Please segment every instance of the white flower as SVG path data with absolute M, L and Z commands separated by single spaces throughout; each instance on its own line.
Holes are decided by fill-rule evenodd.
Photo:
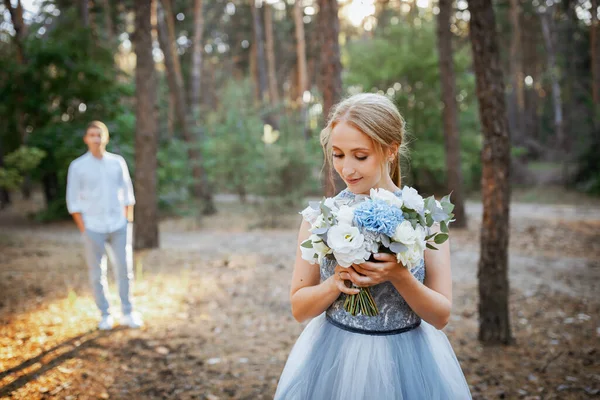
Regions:
M 354 208 L 351 207 L 346 205 L 342 205 L 339 209 L 336 216 L 338 221 L 338 224 L 343 225 L 351 225 L 353 224 L 354 216 Z
M 424 251 L 426 247 L 426 243 L 425 238 L 427 234 L 427 233 L 424 227 L 420 225 L 417 225 L 415 229 L 416 237 L 416 244 L 420 247 L 422 251 Z
M 301 245 L 300 247 L 301 253 L 301 258 L 305 260 L 312 264 L 318 264 L 319 262 L 318 255 L 315 250 L 314 247 L 308 248 Z M 304 244 L 306 241 L 302 243 Z
M 319 263 L 321 262 L 324 257 L 328 254 L 332 253 L 332 251 L 323 241 L 320 237 L 314 234 L 309 237 L 309 238 L 312 242 L 314 251 L 317 253 Z
M 418 193 L 416 189 L 406 186 L 402 190 L 402 199 L 405 207 L 412 209 L 418 212 L 418 213 L 422 213 L 424 209 L 424 201 L 422 197 Z
M 375 200 L 376 199 L 382 200 L 391 205 L 400 208 L 402 207 L 403 203 L 402 199 L 397 196 L 393 193 L 387 190 L 381 188 L 377 189 L 372 188 L 370 191 L 370 197 Z
M 321 211 L 317 209 L 315 209 L 310 206 L 301 211 L 300 213 L 305 221 L 309 222 L 312 226 L 315 222 L 321 213 Z
M 392 238 L 395 242 L 399 242 L 408 246 L 415 244 L 417 237 L 417 232 L 413 229 L 411 223 L 406 220 L 398 225 Z
M 397 254 L 397 258 L 398 262 L 403 264 L 407 268 L 410 270 L 419 265 L 419 264 L 423 258 L 423 251 L 419 245 L 415 244 L 416 245 L 411 246 L 405 251 Z
M 348 267 L 356 263 L 362 263 L 371 255 L 364 249 L 364 237 L 357 228 L 349 225 L 337 225 L 330 228 L 327 234 L 327 241 L 332 250 L 338 264 L 343 267 Z
M 337 211 L 338 208 L 334 199 L 335 198 L 326 198 L 324 202 L 324 205 L 333 211 Z
M 326 227 L 326 222 L 323 214 L 320 214 L 314 222 L 311 227 L 311 230 L 317 229 L 321 228 Z

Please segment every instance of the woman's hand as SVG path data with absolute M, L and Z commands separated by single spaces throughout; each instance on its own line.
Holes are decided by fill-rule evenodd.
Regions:
M 398 282 L 410 276 L 410 272 L 403 264 L 399 263 L 393 254 L 383 253 L 377 253 L 373 255 L 377 262 L 365 262 L 360 264 L 356 264 L 346 270 L 349 278 L 356 286 L 363 287 L 370 287 L 387 281 Z
M 356 273 L 352 267 L 345 268 L 337 264 L 334 270 L 334 274 L 332 277 L 335 288 L 343 293 L 351 295 L 358 294 L 360 290 L 355 288 L 351 288 L 345 285 L 347 281 L 348 283 L 351 279 L 350 272 Z

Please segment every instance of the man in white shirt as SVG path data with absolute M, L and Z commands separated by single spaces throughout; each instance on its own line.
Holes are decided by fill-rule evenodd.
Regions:
M 109 330 L 113 328 L 114 322 L 107 297 L 107 267 L 106 256 L 108 252 L 116 273 L 123 316 L 120 324 L 134 328 L 142 327 L 143 322 L 139 313 L 133 311 L 131 296 L 131 287 L 133 276 L 132 233 L 133 207 L 135 203 L 133 188 L 127 165 L 123 157 L 106 151 L 106 146 L 109 140 L 109 133 L 105 124 L 99 121 L 93 121 L 88 125 L 83 139 L 88 148 L 88 152 L 70 163 L 67 181 L 67 207 L 82 235 L 85 246 L 85 256 L 96 304 L 100 310 L 102 318 L 98 326 L 102 330 Z

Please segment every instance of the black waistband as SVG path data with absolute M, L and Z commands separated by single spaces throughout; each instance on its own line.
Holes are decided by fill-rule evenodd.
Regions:
M 336 327 L 353 333 L 365 334 L 366 335 L 379 336 L 392 335 L 404 333 L 415 329 L 420 326 L 421 322 L 420 318 L 416 323 L 415 323 L 406 327 L 397 329 L 384 331 L 372 330 L 365 330 L 344 325 L 337 322 L 332 319 L 328 316 L 326 316 L 327 321 Z

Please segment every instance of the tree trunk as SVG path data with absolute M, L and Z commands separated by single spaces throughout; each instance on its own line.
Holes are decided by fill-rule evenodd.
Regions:
M 472 47 L 474 68 L 476 76 L 476 88 L 484 140 L 482 151 L 482 190 L 483 212 L 481 235 L 481 254 L 478 267 L 479 295 L 479 340 L 486 344 L 508 344 L 512 342 L 508 305 L 509 293 L 508 268 L 509 216 L 510 187 L 509 182 L 510 150 L 510 138 L 505 105 L 503 75 L 501 68 L 495 18 L 491 0 L 468 0 L 470 15 L 470 36 Z
M 205 175 L 203 165 L 203 158 L 201 153 L 198 149 L 199 140 L 193 133 L 191 121 L 187 112 L 183 80 L 179 58 L 176 47 L 176 42 L 174 22 L 174 18 L 171 6 L 170 0 L 162 0 L 163 8 L 159 7 L 158 19 L 158 33 L 159 43 L 164 55 L 165 64 L 167 73 L 167 78 L 169 89 L 175 99 L 175 109 L 177 117 L 184 139 L 188 145 L 188 156 L 194 179 L 194 183 L 192 187 L 192 193 L 195 198 L 202 200 L 204 204 L 202 206 L 204 214 L 211 214 L 215 212 L 211 194 L 207 188 Z
M 548 69 L 550 73 L 552 92 L 552 96 L 554 111 L 554 120 L 556 143 L 556 148 L 565 151 L 563 147 L 565 144 L 562 109 L 561 89 L 559 81 L 558 70 L 556 60 L 556 53 L 552 33 L 550 17 L 549 13 L 553 11 L 551 7 L 544 12 L 540 12 L 540 19 L 542 26 L 542 31 L 544 38 L 548 60 Z
M 511 97 L 510 108 L 513 108 L 511 113 L 514 117 L 514 122 L 511 127 L 511 136 L 515 144 L 522 144 L 524 140 L 524 123 L 523 119 L 524 113 L 524 76 L 523 72 L 521 43 L 522 39 L 520 21 L 520 7 L 519 0 L 510 0 L 510 17 L 512 28 L 510 55 L 509 59 L 511 79 Z
M 202 44 L 204 25 L 203 4 L 202 0 L 194 0 L 194 7 L 193 15 L 194 21 L 194 33 L 192 47 L 190 81 L 190 90 L 189 101 L 191 114 L 195 119 L 200 115 L 201 96 L 202 61 L 203 52 L 203 48 Z
M 332 108 L 341 98 L 342 92 L 340 51 L 339 42 L 339 28 L 338 5 L 336 0 L 319 0 L 319 30 L 321 34 L 321 76 L 320 85 L 323 96 L 323 115 L 326 121 Z
M 159 247 L 158 220 L 157 181 L 157 160 L 158 132 L 157 109 L 157 86 L 154 63 L 152 54 L 151 13 L 154 2 L 146 0 L 136 0 L 134 45 L 137 62 L 135 75 L 136 87 L 135 170 L 135 197 L 136 195 L 134 249 L 154 248 Z
M 294 6 L 295 36 L 296 36 L 297 76 L 298 86 L 296 104 L 301 108 L 301 116 L 303 127 L 304 136 L 305 140 L 309 141 L 309 134 L 307 116 L 307 105 L 303 99 L 304 93 L 309 90 L 306 53 L 306 47 L 304 26 L 303 17 L 303 9 L 301 1 L 295 1 Z
M 79 12 L 81 21 L 83 26 L 88 27 L 89 25 L 89 5 L 88 0 L 79 0 Z
M 444 133 L 446 151 L 447 189 L 452 192 L 453 201 L 455 205 L 454 212 L 456 221 L 452 225 L 461 228 L 467 226 L 467 220 L 464 205 L 463 182 L 460 154 L 460 139 L 458 130 L 456 93 L 455 84 L 455 76 L 453 62 L 452 35 L 450 28 L 453 9 L 453 0 L 439 0 L 439 9 L 437 29 L 441 85 L 444 107 L 443 111 Z
M 592 17 L 591 21 L 590 38 L 591 69 L 592 73 L 592 84 L 593 102 L 596 107 L 600 102 L 600 63 L 598 51 L 598 28 L 599 24 L 598 13 L 598 0 L 591 0 L 592 7 L 591 12 Z
M 266 3 L 264 4 L 265 10 L 265 34 L 266 54 L 266 58 L 268 66 L 268 77 L 269 99 L 269 103 L 274 107 L 280 101 L 278 91 L 276 72 L 276 63 L 273 26 L 272 15 L 272 6 Z
M 339 40 L 339 26 L 338 7 L 337 0 L 318 0 L 319 10 L 318 24 L 319 26 L 321 50 L 320 52 L 321 66 L 321 71 L 319 84 L 323 97 L 323 117 L 326 122 L 333 107 L 342 97 L 341 66 Z M 330 196 L 335 194 L 343 187 L 343 183 L 337 174 L 332 172 L 332 166 L 327 159 L 324 171 L 328 175 L 332 173 L 335 179 L 335 185 L 331 186 L 330 179 L 325 179 L 324 186 L 325 192 Z
M 17 5 L 13 8 L 11 4 L 11 0 L 4 0 L 5 5 L 9 12 L 11 17 L 11 21 L 15 30 L 15 38 L 14 38 L 17 50 L 17 60 L 22 66 L 25 62 L 25 56 L 23 47 L 23 43 L 27 34 L 27 27 L 24 22 L 23 15 L 23 8 L 20 0 L 17 0 Z
M 257 76 L 258 80 L 256 83 L 258 90 L 259 98 L 259 102 L 263 102 L 267 94 L 267 78 L 265 58 L 265 53 L 263 41 L 263 29 L 260 14 L 260 9 L 256 7 L 255 1 L 251 0 L 250 4 L 253 21 L 254 38 L 256 53 L 255 52 L 256 60 Z
M 112 44 L 114 41 L 114 29 L 112 16 L 111 11 L 111 7 L 110 0 L 103 0 L 103 6 L 104 22 L 106 34 L 107 41 Z

